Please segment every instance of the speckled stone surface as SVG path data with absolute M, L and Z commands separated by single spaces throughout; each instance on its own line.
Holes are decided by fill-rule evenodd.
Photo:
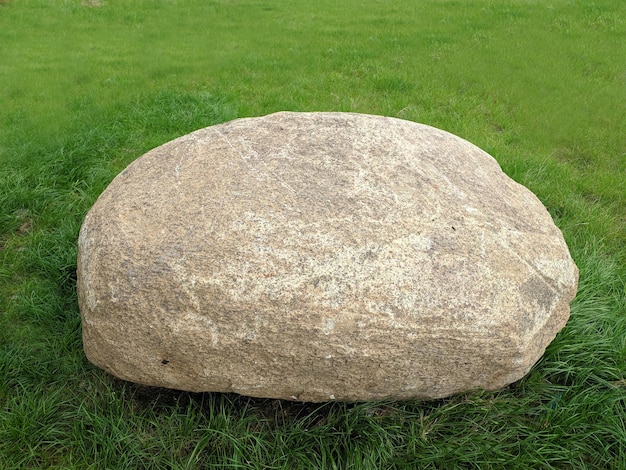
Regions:
M 474 388 L 496 389 L 522 378 L 569 318 L 569 304 L 576 292 L 578 272 L 562 236 L 538 198 L 504 174 L 495 159 L 463 139 L 431 127 L 393 118 L 345 113 L 285 113 L 242 119 L 196 131 L 146 153 L 115 178 L 86 216 L 79 238 L 78 288 L 85 351 L 89 360 L 120 378 L 144 384 L 194 391 L 219 391 L 304 401 L 439 398 Z

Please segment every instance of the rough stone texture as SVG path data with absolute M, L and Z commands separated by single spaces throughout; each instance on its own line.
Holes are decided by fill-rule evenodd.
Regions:
M 569 304 L 576 292 L 578 273 L 561 234 L 540 202 L 531 192 L 506 176 L 492 157 L 468 142 L 436 128 L 391 118 L 345 113 L 277 113 L 266 117 L 242 119 L 196 131 L 150 151 L 129 166 L 105 190 L 85 219 L 79 238 L 78 285 L 85 351 L 90 361 L 119 377 L 137 383 L 194 391 L 218 391 L 306 401 L 437 398 L 474 388 L 495 389 L 524 377 L 568 319 Z

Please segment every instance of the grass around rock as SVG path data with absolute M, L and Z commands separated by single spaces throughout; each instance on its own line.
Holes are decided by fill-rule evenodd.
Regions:
M 13 0 L 0 2 L 0 469 L 47 468 L 232 469 L 376 469 L 529 468 L 626 469 L 626 37 L 626 3 L 611 0 L 499 1 L 321 0 L 150 0 Z M 193 130 L 239 117 L 264 115 L 276 111 L 349 111 L 394 116 L 439 127 L 471 141 L 494 156 L 507 174 L 536 193 L 562 230 L 581 275 L 570 321 L 526 378 L 499 391 L 466 393 L 440 401 L 304 404 L 211 393 L 199 394 L 144 387 L 120 381 L 89 364 L 83 353 L 76 293 L 76 240 L 84 215 L 115 174 L 148 150 Z

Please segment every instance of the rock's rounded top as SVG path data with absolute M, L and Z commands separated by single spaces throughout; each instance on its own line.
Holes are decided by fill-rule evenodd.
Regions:
M 87 216 L 79 239 L 79 291 L 89 359 L 115 373 L 110 352 L 103 353 L 98 335 L 106 337 L 106 342 L 143 351 L 169 350 L 189 370 L 178 374 L 157 365 L 141 367 L 131 363 L 116 375 L 143 383 L 195 390 L 235 391 L 251 395 L 320 400 L 331 395 L 339 399 L 438 397 L 473 387 L 494 388 L 523 377 L 567 319 L 570 300 L 575 296 L 578 274 L 560 232 L 537 197 L 504 174 L 495 159 L 467 141 L 439 129 L 394 118 L 348 113 L 280 113 L 258 118 L 244 118 L 193 132 L 146 153 L 114 179 Z M 372 367 L 394 361 L 401 377 L 359 391 L 355 377 L 332 381 L 335 372 L 350 373 L 356 360 Z M 107 322 L 121 322 L 127 314 L 155 337 L 151 339 L 126 339 Z M 448 373 L 430 382 L 419 377 L 438 365 L 429 361 L 450 347 L 452 360 L 438 363 Z M 487 360 L 502 363 L 502 348 L 510 351 L 512 365 L 500 373 L 480 372 Z M 203 367 L 194 369 L 183 358 L 181 348 L 207 351 Z M 208 372 L 211 356 L 221 351 L 232 355 L 218 374 Z M 458 380 L 447 377 L 466 355 L 478 354 Z M 284 365 L 285 360 L 307 370 L 308 387 Z M 343 365 L 329 369 L 329 358 L 341 358 Z M 396 346 L 389 338 L 403 336 Z M 171 331 L 185 331 L 180 338 Z

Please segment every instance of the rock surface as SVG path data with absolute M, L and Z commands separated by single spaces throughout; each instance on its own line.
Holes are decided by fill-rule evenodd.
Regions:
M 79 236 L 78 288 L 85 351 L 91 362 L 123 379 L 143 384 L 195 391 L 217 391 L 305 401 L 438 398 L 475 388 L 496 389 L 524 377 L 569 318 L 569 303 L 576 294 L 578 273 L 562 236 L 538 198 L 505 175 L 492 157 L 463 139 L 431 127 L 393 118 L 345 113 L 285 113 L 242 119 L 196 131 L 148 152 L 117 176 L 88 213 Z

